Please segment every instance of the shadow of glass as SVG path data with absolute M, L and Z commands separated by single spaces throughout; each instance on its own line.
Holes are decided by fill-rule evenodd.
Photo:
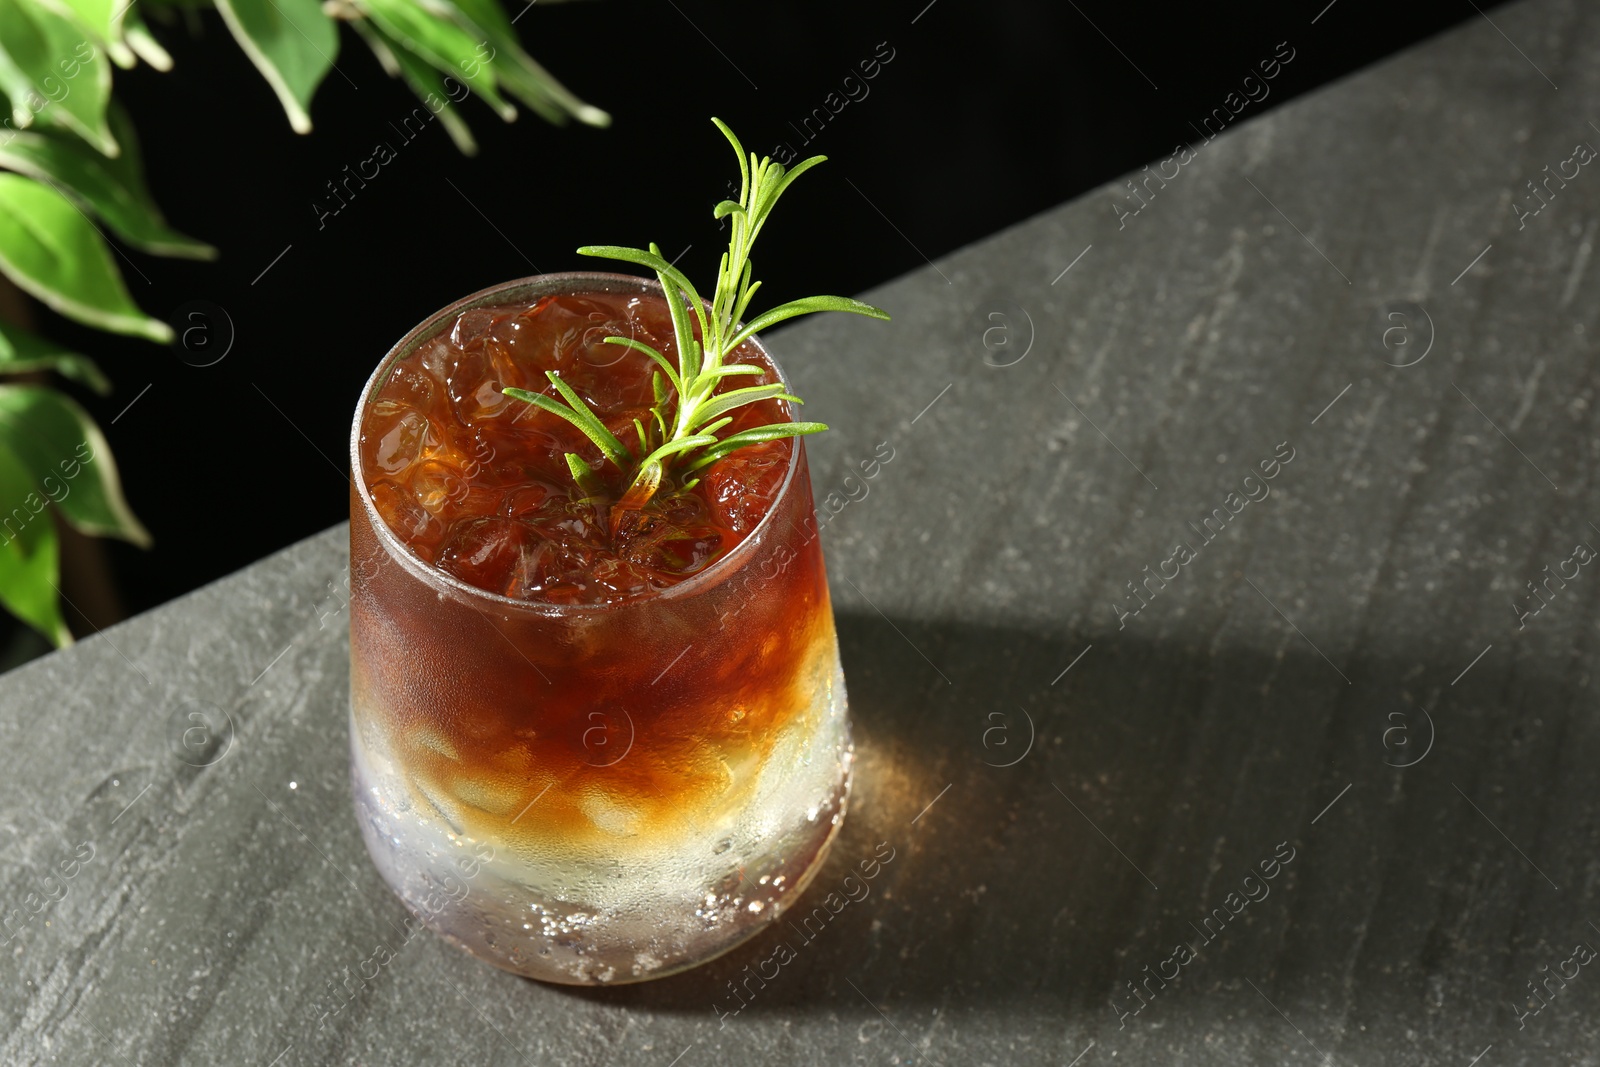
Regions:
M 859 759 L 851 811 L 821 873 L 803 899 L 768 930 L 725 956 L 684 974 L 640 985 L 563 990 L 600 1003 L 728 1018 L 809 1004 L 942 1005 L 963 1001 L 1052 1014 L 1099 1014 L 1113 1023 L 1145 1002 L 1177 1023 L 1221 987 L 1244 989 L 1245 977 L 1289 990 L 1317 988 L 1346 965 L 1375 991 L 1405 986 L 1402 997 L 1421 996 L 1417 945 L 1439 952 L 1440 924 L 1471 909 L 1470 890 L 1448 888 L 1452 874 L 1475 862 L 1461 841 L 1494 847 L 1495 833 L 1455 792 L 1489 773 L 1506 723 L 1495 698 L 1435 691 L 1425 709 L 1403 690 L 1414 663 L 1398 648 L 1345 666 L 1350 682 L 1306 644 L 1264 651 L 1154 643 L 1125 632 L 1091 648 L 1085 637 L 1005 627 L 840 614 L 838 621 Z M 1524 679 L 1519 702 L 1559 700 L 1561 683 Z M 1357 919 L 1368 951 L 1348 958 Z M 1186 964 L 1173 961 L 1179 941 L 1195 953 Z M 1432 736 L 1440 718 L 1451 722 L 1446 736 Z

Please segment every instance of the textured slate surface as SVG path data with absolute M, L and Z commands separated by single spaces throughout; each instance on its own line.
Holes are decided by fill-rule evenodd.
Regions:
M 10 970 L 0 990 L 4 1063 L 516 1063 L 1349 1064 L 1595 1063 L 1600 977 L 1574 946 L 1600 944 L 1600 731 L 1590 682 L 1600 570 L 1573 559 L 1575 544 L 1600 545 L 1594 337 L 1600 172 L 1574 159 L 1575 143 L 1600 144 L 1600 8 L 1546 0 L 1510 8 L 1204 144 L 1144 208 L 1111 186 L 871 293 L 897 322 L 818 321 L 779 335 L 775 346 L 830 433 L 812 442 L 817 495 L 855 493 L 825 532 L 860 750 L 857 800 L 819 892 L 884 841 L 896 858 L 814 942 L 776 931 L 702 970 L 646 986 L 592 992 L 539 986 L 480 965 L 428 936 L 402 942 L 399 907 L 368 864 L 348 808 L 343 529 L 330 530 L 215 586 L 0 679 L 0 897 Z M 727 985 L 785 937 L 798 954 L 738 1015 Z M 1294 458 L 1246 504 L 1244 476 L 1286 442 Z M 1573 174 L 1536 215 L 1527 185 L 1547 164 Z M 1548 567 L 1573 573 L 1535 616 L 1526 586 Z M 884 440 L 896 456 L 864 487 L 844 475 Z M 1135 616 L 1129 587 L 1148 567 L 1174 575 Z M 1526 983 L 1573 971 L 1536 1013 Z M 1191 528 L 1217 507 L 1229 521 L 1209 542 Z M 1289 45 L 1318 47 L 1310 24 Z

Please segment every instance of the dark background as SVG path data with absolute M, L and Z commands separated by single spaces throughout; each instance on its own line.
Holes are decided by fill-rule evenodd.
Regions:
M 476 159 L 459 155 L 437 122 L 408 144 L 391 127 L 417 105 L 405 86 L 390 80 L 351 32 L 313 107 L 314 133 L 294 136 L 271 92 L 213 14 L 154 30 L 177 60 L 173 72 L 117 71 L 115 85 L 141 132 L 151 186 L 175 226 L 220 247 L 220 261 L 198 264 L 128 253 L 123 270 L 140 305 L 163 318 L 198 300 L 224 309 L 237 334 L 227 357 L 211 367 L 189 366 L 176 352 L 83 329 L 39 309 L 40 328 L 96 356 L 117 385 L 110 398 L 81 397 L 110 436 L 132 505 L 156 538 L 149 552 L 114 543 L 109 553 L 123 608 L 136 613 L 224 575 L 347 516 L 346 443 L 356 394 L 385 350 L 423 316 L 467 293 L 514 276 L 594 266 L 571 251 L 582 242 L 657 243 L 695 278 L 713 272 L 723 236 L 709 215 L 735 165 L 707 116 L 724 117 L 752 149 L 768 154 L 781 142 L 833 158 L 789 193 L 755 260 L 769 301 L 818 292 L 858 293 L 1199 139 L 1193 127 L 1285 40 L 1296 54 L 1246 119 L 1479 13 L 1467 0 L 1139 5 L 1100 0 L 899 0 L 884 4 L 759 4 L 686 0 L 588 0 L 531 7 L 516 24 L 529 51 L 582 97 L 614 115 L 611 129 L 554 128 L 527 114 L 506 126 L 476 99 L 462 107 L 481 145 Z M 894 56 L 809 146 L 791 129 L 885 42 Z M 320 230 L 313 201 L 383 140 L 398 156 Z

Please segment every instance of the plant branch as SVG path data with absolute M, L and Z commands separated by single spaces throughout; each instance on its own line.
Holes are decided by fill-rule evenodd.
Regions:
M 753 279 L 751 251 L 780 196 L 801 175 L 827 158 L 818 155 L 790 168 L 747 152 L 731 129 L 718 118 L 711 119 L 738 158 L 741 179 L 739 200 L 723 200 L 713 207 L 713 218 L 730 220 L 729 248 L 721 256 L 713 296 L 706 302 L 687 277 L 663 257 L 656 243 L 645 249 L 611 245 L 583 246 L 578 253 L 643 266 L 654 272 L 662 288 L 672 320 L 677 363 L 652 346 L 633 338 L 610 337 L 605 340 L 648 355 L 666 374 L 665 385 L 657 375 L 652 417 L 661 442 L 635 465 L 624 447 L 599 426 L 616 448 L 602 442 L 587 418 L 599 421 L 552 373 L 551 379 L 568 404 L 522 390 L 504 389 L 505 394 L 533 403 L 578 425 L 620 469 L 627 484 L 616 510 L 645 506 L 667 475 L 693 473 L 747 444 L 824 431 L 824 424 L 792 422 L 762 426 L 718 438 L 714 433 L 733 421 L 728 413 L 749 404 L 774 399 L 794 404 L 802 403 L 779 382 L 716 393 L 725 377 L 764 373 L 762 368 L 725 362 L 737 348 L 767 327 L 798 316 L 825 311 L 840 311 L 888 320 L 887 312 L 861 301 L 835 296 L 814 296 L 784 303 L 740 325 L 761 283 Z M 647 432 L 637 423 L 641 452 L 646 449 Z

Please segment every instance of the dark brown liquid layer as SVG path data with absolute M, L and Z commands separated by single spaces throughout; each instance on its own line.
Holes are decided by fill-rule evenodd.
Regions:
M 748 446 L 706 468 L 690 491 L 666 484 L 624 536 L 612 536 L 607 501 L 585 502 L 563 457 L 570 452 L 582 456 L 620 496 L 624 476 L 581 431 L 560 417 L 502 394 L 510 386 L 560 398 L 545 372 L 555 371 L 638 457 L 642 452 L 637 429 L 651 427 L 653 361 L 640 352 L 604 342 L 606 337 L 627 337 L 650 345 L 677 364 L 669 311 L 662 297 L 650 293 L 600 292 L 546 296 L 531 304 L 472 309 L 391 367 L 361 418 L 361 464 L 374 504 L 390 528 L 421 558 L 476 587 L 518 599 L 555 603 L 605 603 L 674 584 L 705 569 L 743 540 L 769 508 L 789 465 L 791 442 L 783 440 Z M 726 361 L 762 367 L 765 373 L 724 378 L 720 391 L 778 382 L 778 375 L 759 350 L 747 344 Z M 766 401 L 737 409 L 723 436 L 754 426 L 790 420 L 781 401 Z
M 357 727 L 393 755 L 457 828 L 480 836 L 583 841 L 681 826 L 685 816 L 707 816 L 737 806 L 781 730 L 813 712 L 837 654 L 820 546 L 788 530 L 787 544 L 762 545 L 759 563 L 687 600 L 634 603 L 578 619 L 509 616 L 441 596 L 396 561 L 382 566 L 382 548 L 358 516 L 351 526 L 356 560 L 376 561 L 371 578 L 358 577 L 351 610 Z

